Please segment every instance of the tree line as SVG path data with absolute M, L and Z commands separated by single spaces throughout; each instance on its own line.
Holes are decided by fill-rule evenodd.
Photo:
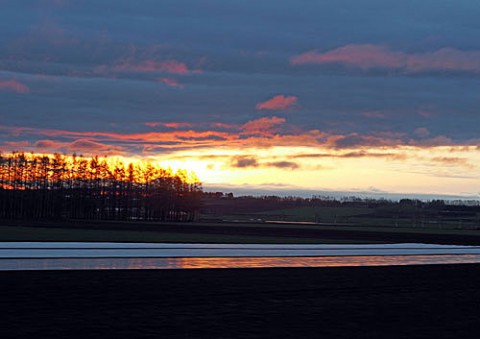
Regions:
M 175 172 L 147 162 L 130 162 L 126 163 L 121 160 L 95 156 L 90 158 L 75 155 L 69 156 L 60 154 L 44 155 L 16 152 L 9 154 L 0 154 L 0 218 L 9 219 L 50 219 L 69 218 L 73 219 L 190 221 L 194 220 L 201 203 L 202 187 L 196 176 L 183 170 Z
M 424 201 L 417 199 L 408 199 L 394 200 L 356 197 L 352 196 L 339 198 L 326 196 L 314 196 L 310 198 L 306 198 L 291 196 L 282 197 L 276 196 L 244 196 L 234 197 L 232 193 L 214 192 L 205 192 L 203 196 L 202 214 L 207 217 L 225 216 L 232 215 L 239 217 L 246 216 L 260 218 L 261 214 L 272 218 L 271 211 L 275 212 L 273 217 L 284 217 L 283 213 L 290 209 L 304 210 L 305 215 L 300 212 L 299 218 L 305 218 L 309 221 L 320 222 L 322 217 L 324 211 L 337 209 L 339 214 L 350 215 L 339 210 L 357 210 L 355 217 L 357 222 L 364 220 L 382 220 L 382 224 L 387 225 L 389 220 L 409 221 L 413 224 L 432 224 L 447 223 L 471 227 L 480 227 L 480 200 L 456 200 L 452 201 L 437 199 Z M 352 217 L 344 217 L 343 221 L 351 221 Z
M 469 212 L 480 212 L 480 200 L 446 200 L 438 199 L 428 200 L 410 199 L 406 198 L 398 200 L 380 198 L 349 196 L 340 197 L 315 195 L 309 198 L 294 196 L 277 196 L 273 195 L 253 196 L 249 195 L 241 196 L 234 196 L 233 193 L 215 192 L 203 192 L 204 199 L 203 210 L 206 214 L 215 214 L 217 209 L 219 213 L 253 213 L 271 210 L 275 210 L 304 207 L 314 207 L 347 208 L 388 209 L 394 211 L 399 210 L 403 211 L 408 210 L 448 211 Z

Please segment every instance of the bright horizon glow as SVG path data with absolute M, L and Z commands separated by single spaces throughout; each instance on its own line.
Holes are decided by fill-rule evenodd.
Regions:
M 188 182 L 200 181 L 207 187 L 225 187 L 225 191 L 246 188 L 258 187 L 259 192 L 266 190 L 274 190 L 281 194 L 294 190 L 317 191 L 361 191 L 387 195 L 391 193 L 398 194 L 452 195 L 475 199 L 480 198 L 479 193 L 480 172 L 476 164 L 480 163 L 480 152 L 475 146 L 447 146 L 423 148 L 411 146 L 383 147 L 379 148 L 337 150 L 329 148 L 293 146 L 263 147 L 232 148 L 226 147 L 176 151 L 162 155 L 136 156 L 112 155 L 98 158 L 112 165 L 122 163 L 126 168 L 130 163 L 144 168 L 148 163 L 174 173 L 181 171 L 186 172 Z M 87 161 L 93 157 L 86 156 Z
M 205 149 L 194 151 L 181 151 L 166 155 L 149 157 L 153 161 L 172 169 L 187 168 L 195 172 L 204 185 L 233 187 L 254 186 L 282 191 L 291 189 L 348 191 L 353 190 L 378 191 L 389 193 L 458 195 L 478 198 L 479 191 L 480 172 L 474 164 L 480 163 L 480 152 L 474 147 L 444 147 L 422 148 L 406 146 L 392 148 L 368 149 L 357 157 L 351 154 L 352 150 L 334 151 L 326 149 L 303 147 L 285 147 L 233 149 Z M 256 162 L 244 167 L 238 167 L 233 163 L 237 158 L 248 159 L 255 159 Z M 324 154 L 319 159 L 299 158 L 303 154 Z M 294 168 L 282 168 L 278 168 L 274 164 L 287 166 L 296 156 Z

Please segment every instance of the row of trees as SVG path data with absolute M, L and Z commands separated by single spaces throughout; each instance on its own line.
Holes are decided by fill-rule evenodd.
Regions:
M 306 218 L 310 221 L 320 221 L 322 215 L 331 215 L 355 216 L 357 221 L 374 219 L 379 220 L 386 224 L 385 220 L 413 220 L 412 223 L 439 223 L 439 221 L 478 227 L 480 219 L 480 202 L 476 200 L 464 201 L 458 200 L 454 201 L 434 200 L 423 201 L 416 199 L 409 199 L 393 200 L 355 197 L 346 197 L 342 198 L 315 196 L 311 198 L 305 198 L 290 196 L 285 197 L 273 196 L 246 196 L 234 197 L 232 193 L 225 194 L 221 192 L 208 193 L 204 194 L 202 213 L 207 216 L 247 215 L 259 217 L 264 214 L 269 219 L 282 217 L 282 211 L 298 211 L 297 218 Z M 338 212 L 332 212 L 335 208 Z
M 410 199 L 406 198 L 399 200 L 380 198 L 348 196 L 344 197 L 324 196 L 313 196 L 310 198 L 306 198 L 295 196 L 277 196 L 273 195 L 255 196 L 234 196 L 233 193 L 213 192 L 203 192 L 204 200 L 204 210 L 208 213 L 214 213 L 208 209 L 212 206 L 222 208 L 226 210 L 230 209 L 234 212 L 246 213 L 302 207 L 338 207 L 367 208 L 371 209 L 380 208 L 388 208 L 402 210 L 416 209 L 421 210 L 444 211 L 455 211 L 480 212 L 480 200 L 444 200 L 438 199 L 428 200 Z
M 19 153 L 4 155 L 0 154 L 0 218 L 55 218 L 145 220 L 165 220 L 188 221 L 193 220 L 201 202 L 202 190 L 201 184 L 195 176 L 184 171 L 173 172 L 147 162 L 133 162 L 125 163 L 118 159 L 101 158 L 97 156 L 90 158 L 75 155 L 67 156 L 59 154 L 49 155 L 42 155 Z

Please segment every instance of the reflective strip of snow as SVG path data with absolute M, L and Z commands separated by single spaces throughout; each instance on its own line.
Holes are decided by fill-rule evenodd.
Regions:
M 292 244 L 192 244 L 172 243 L 164 244 L 160 243 L 154 244 L 148 243 L 94 243 L 64 242 L 2 242 L 0 246 L 0 259 L 19 258 L 162 258 L 215 257 L 297 257 L 334 256 L 368 256 L 379 255 L 383 256 L 414 255 L 457 255 L 480 254 L 480 246 L 466 246 L 419 244 L 412 243 L 402 244 L 368 244 L 358 245 L 334 244 L 322 245 L 310 244 L 306 245 Z

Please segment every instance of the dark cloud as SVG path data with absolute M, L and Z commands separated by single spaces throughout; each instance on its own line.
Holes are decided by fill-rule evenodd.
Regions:
M 276 162 L 270 162 L 266 164 L 267 166 L 279 168 L 284 169 L 289 169 L 294 170 L 292 169 L 297 169 L 300 167 L 297 163 L 289 161 L 278 161 Z
M 390 146 L 400 145 L 404 142 L 400 139 L 394 139 L 365 135 L 361 135 L 357 133 L 351 133 L 353 134 L 339 136 L 334 142 L 334 147 L 341 149 L 348 148 L 364 147 L 367 146 L 373 147 Z M 358 153 L 352 153 L 353 156 L 358 157 Z
M 358 151 L 338 153 L 310 153 L 296 154 L 291 156 L 292 158 L 299 159 L 307 159 L 330 158 L 369 158 L 367 157 L 376 158 L 381 158 L 398 159 L 396 160 L 404 159 L 407 157 L 405 154 L 399 153 L 395 153 L 387 152 L 383 153 L 375 152 L 371 152 L 363 150 Z
M 237 156 L 232 158 L 231 162 L 231 166 L 233 167 L 242 168 L 254 167 L 258 167 L 259 165 L 256 158 L 249 156 Z
M 245 168 L 268 167 L 273 167 L 281 169 L 287 169 L 292 170 L 297 169 L 300 167 L 297 163 L 290 161 L 286 161 L 264 162 L 260 162 L 257 157 L 251 156 L 235 156 L 231 158 L 230 163 L 232 167 L 241 168 Z

